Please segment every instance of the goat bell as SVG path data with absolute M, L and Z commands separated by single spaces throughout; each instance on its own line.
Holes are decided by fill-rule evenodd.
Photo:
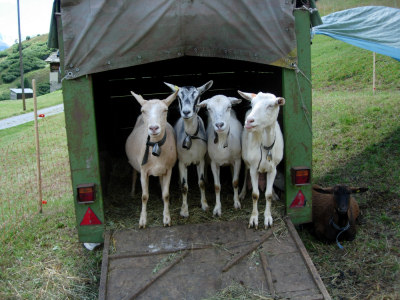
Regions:
M 186 136 L 186 137 L 183 142 L 182 145 L 182 146 L 184 149 L 188 149 L 189 150 L 191 148 L 192 144 L 192 140 L 190 136 Z
M 154 156 L 158 156 L 156 157 L 160 156 L 161 152 L 161 149 L 159 145 L 157 144 L 159 143 L 155 143 L 152 149 L 152 155 Z

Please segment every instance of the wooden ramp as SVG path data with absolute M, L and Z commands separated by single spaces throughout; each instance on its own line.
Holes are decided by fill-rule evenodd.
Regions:
M 273 235 L 271 230 L 249 230 L 245 221 L 222 222 L 202 224 L 194 224 L 162 228 L 158 227 L 141 230 L 130 230 L 107 233 L 104 247 L 99 299 L 202 299 L 211 297 L 221 290 L 235 284 L 240 284 L 265 299 L 331 299 L 328 294 L 291 221 L 287 219 L 288 234 L 278 239 Z

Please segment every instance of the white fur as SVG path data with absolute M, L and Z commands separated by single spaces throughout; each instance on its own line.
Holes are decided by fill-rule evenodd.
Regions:
M 231 107 L 242 100 L 221 95 L 217 95 L 200 103 L 199 107 L 207 107 L 209 116 L 207 129 L 208 141 L 207 143 L 209 156 L 211 160 L 211 168 L 213 173 L 216 196 L 216 204 L 213 211 L 214 215 L 221 216 L 221 208 L 220 193 L 221 189 L 220 178 L 220 166 L 229 165 L 233 167 L 232 182 L 234 190 L 234 208 L 240 208 L 241 206 L 238 195 L 238 182 L 241 164 L 241 140 L 242 126 L 237 119 L 235 114 Z M 218 135 L 218 142 L 215 144 L 215 136 Z
M 259 173 L 267 173 L 267 184 L 265 194 L 266 201 L 265 218 L 264 223 L 265 227 L 272 226 L 273 222 L 270 208 L 273 195 L 273 185 L 277 171 L 276 167 L 283 158 L 283 149 L 284 145 L 282 133 L 279 125 L 277 121 L 280 106 L 284 105 L 286 99 L 267 93 L 261 93 L 255 94 L 249 93 L 237 92 L 245 99 L 251 101 L 252 108 L 248 113 L 246 117 L 242 138 L 242 155 L 246 168 L 246 176 L 249 169 L 252 187 L 253 210 L 249 222 L 249 227 L 253 227 L 258 228 L 258 211 L 257 204 L 259 197 L 258 181 Z M 267 160 L 267 152 L 264 148 L 274 144 L 271 150 L 272 160 Z M 241 193 L 241 197 L 245 196 L 246 180 Z

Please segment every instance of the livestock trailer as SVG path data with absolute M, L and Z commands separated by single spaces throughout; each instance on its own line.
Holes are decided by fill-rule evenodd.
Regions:
M 208 93 L 238 97 L 237 90 L 256 93 L 260 91 L 273 93 L 287 99 L 279 119 L 284 136 L 284 160 L 280 163 L 284 179 L 283 198 L 287 214 L 294 224 L 311 222 L 311 175 L 312 149 L 310 28 L 319 18 L 313 1 L 273 0 L 203 0 L 108 1 L 54 0 L 49 46 L 59 48 L 60 52 L 64 106 L 74 201 L 79 238 L 81 242 L 103 242 L 106 218 L 104 207 L 105 191 L 109 180 L 107 164 L 109 157 L 125 157 L 124 144 L 140 112 L 139 106 L 130 94 L 131 90 L 147 99 L 164 98 L 171 92 L 162 82 L 170 82 L 179 86 L 188 85 L 200 86 L 211 79 L 215 83 Z M 246 106 L 235 107 L 239 119 L 243 122 Z M 178 110 L 169 112 L 168 120 L 172 124 L 178 119 Z

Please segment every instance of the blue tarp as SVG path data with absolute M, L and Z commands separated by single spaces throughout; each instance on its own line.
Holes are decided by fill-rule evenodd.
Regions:
M 361 48 L 385 55 L 389 56 L 400 61 L 400 9 L 381 6 L 364 6 L 336 12 L 322 17 L 323 24 L 312 28 L 313 34 L 323 34 Z

